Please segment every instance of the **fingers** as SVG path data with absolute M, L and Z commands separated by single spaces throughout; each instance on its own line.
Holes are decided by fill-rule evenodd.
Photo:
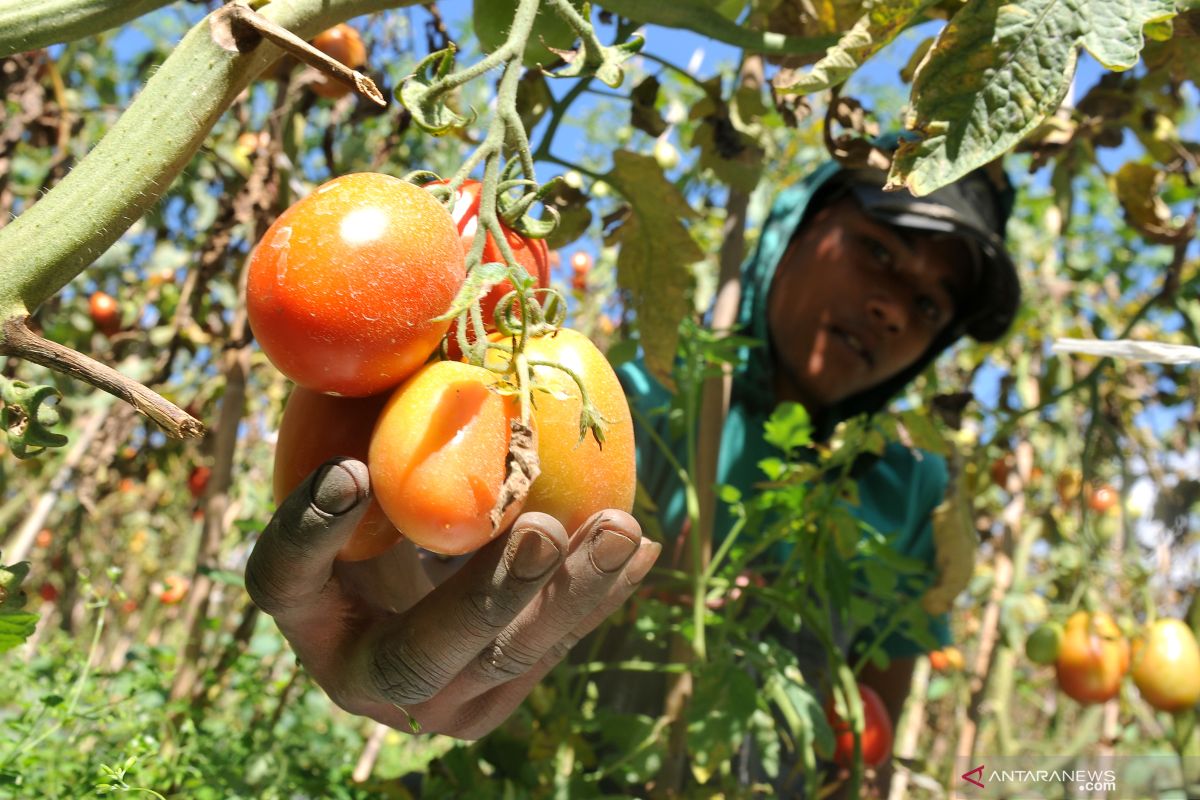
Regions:
M 590 518 L 572 538 L 571 551 L 564 564 L 545 588 L 466 668 L 451 688 L 454 697 L 473 697 L 526 674 L 537 665 L 548 659 L 551 666 L 561 659 L 582 634 L 579 629 L 586 623 L 594 627 L 624 601 L 649 570 L 661 549 L 657 543 L 641 540 L 641 528 L 629 514 L 610 509 Z
M 246 570 L 246 586 L 253 602 L 265 612 L 277 618 L 302 614 L 314 603 L 330 577 L 335 556 L 354 530 L 368 505 L 369 481 L 366 465 L 354 459 L 338 458 L 321 465 L 283 501 L 265 528 L 250 556 Z
M 487 690 L 464 703 L 459 700 L 447 708 L 432 708 L 422 716 L 429 716 L 428 724 L 459 738 L 472 739 L 481 737 L 504 721 L 546 674 L 562 660 L 573 645 L 594 629 L 626 601 L 648 573 L 661 553 L 661 544 L 643 539 L 636 552 L 625 565 L 618 580 L 613 582 L 604 596 L 560 641 L 547 648 L 541 658 L 522 674 L 505 682 L 489 683 Z M 460 698 L 459 691 L 475 691 L 488 680 L 481 681 L 478 672 L 471 678 L 466 673 L 448 687 L 445 693 L 448 699 Z M 512 627 L 519 625 L 520 619 Z
M 538 593 L 562 563 L 569 545 L 561 524 L 546 514 L 523 514 L 511 532 L 481 549 L 467 564 L 408 611 L 375 633 L 364 645 L 357 668 L 365 697 L 383 697 L 389 702 L 403 706 L 422 702 L 439 692 L 501 632 Z

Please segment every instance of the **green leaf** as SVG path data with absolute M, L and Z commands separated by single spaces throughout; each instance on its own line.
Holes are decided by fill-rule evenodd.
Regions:
M 544 74 L 558 78 L 572 78 L 593 75 L 607 85 L 613 88 L 619 87 L 623 81 L 624 71 L 621 65 L 639 52 L 644 44 L 644 39 L 640 36 L 635 36 L 628 42 L 613 46 L 601 46 L 599 50 L 594 49 L 587 37 L 583 37 L 581 49 L 576 51 L 562 50 L 553 50 L 567 62 L 567 66 Z
M 606 235 L 606 245 L 620 244 L 617 266 L 619 285 L 630 292 L 637 319 L 647 366 L 657 378 L 669 387 L 673 384 L 670 375 L 677 344 L 679 323 L 691 310 L 690 294 L 695 282 L 689 266 L 703 259 L 703 253 L 691 237 L 684 223 L 697 217 L 678 188 L 667 179 L 653 157 L 618 150 L 614 155 L 613 170 L 603 178 L 624 196 L 629 204 L 629 212 L 621 223 Z
M 812 426 L 808 412 L 805 407 L 797 403 L 787 402 L 779 405 L 765 424 L 764 429 L 767 442 L 785 451 L 789 451 L 807 446 L 811 442 Z
M 829 89 L 842 83 L 869 58 L 885 46 L 916 17 L 929 0 L 893 0 L 875 5 L 850 28 L 841 37 L 811 69 L 805 72 L 787 69 L 780 72 L 772 82 L 777 89 L 791 93 L 806 94 Z
M 27 561 L 6 567 L 0 567 L 0 653 L 4 652 L 18 646 L 28 639 L 33 633 L 39 618 L 37 614 L 21 610 L 26 596 L 20 585 L 28 574 L 30 565 Z
M 1142 29 L 1149 22 L 1170 18 L 1175 12 L 1169 0 L 1030 0 L 1001 4 L 991 0 L 971 0 L 946 25 L 914 79 L 910 128 L 921 135 L 921 140 L 902 142 L 895 155 L 888 187 L 906 186 L 914 195 L 925 195 L 1008 152 L 1058 106 L 1070 86 L 1081 46 L 1107 67 L 1119 70 L 1134 67 L 1143 44 Z

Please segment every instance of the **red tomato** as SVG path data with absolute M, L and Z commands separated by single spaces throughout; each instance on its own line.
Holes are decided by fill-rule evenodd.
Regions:
M 538 288 L 548 288 L 550 284 L 550 253 L 544 240 L 527 238 L 509 228 L 501 222 L 501 228 L 518 264 L 536 279 Z M 456 196 L 452 214 L 461 236 L 464 254 L 470 251 L 478 228 L 482 183 L 469 179 L 460 188 Z M 514 289 L 511 281 L 505 280 L 490 289 L 480 301 L 481 310 L 486 329 L 490 332 L 494 330 L 493 318 L 495 308 L 503 296 Z M 506 262 L 494 238 L 488 233 L 481 257 L 481 263 Z M 457 321 L 451 327 L 448 342 L 448 353 L 453 360 L 462 357 L 457 342 Z M 438 181 L 429 185 L 444 184 L 448 181 Z
M 103 292 L 98 291 L 89 296 L 89 313 L 95 327 L 107 336 L 112 336 L 120 330 L 121 326 L 120 310 L 117 301 L 111 296 Z
M 366 63 L 366 48 L 358 31 L 345 23 L 341 23 L 318 34 L 312 41 L 313 46 L 327 55 L 352 69 L 358 69 Z M 352 91 L 349 86 L 322 73 L 319 78 L 311 84 L 312 91 L 319 96 L 331 99 L 339 99 Z
M 1119 501 L 1119 493 L 1111 486 L 1107 485 L 1103 485 L 1094 489 L 1090 494 L 1088 500 L 1088 504 L 1090 509 L 1099 513 L 1106 513 L 1115 507 Z
M 531 394 L 538 437 L 538 450 L 541 473 L 532 486 L 523 510 L 544 512 L 558 519 L 570 534 L 596 512 L 609 508 L 631 511 L 636 490 L 635 453 L 632 419 L 623 389 L 604 354 L 584 335 L 571 329 L 559 329 L 555 334 L 529 339 L 524 352 L 529 359 L 567 366 L 582 377 L 591 400 L 606 422 L 603 448 L 589 433 L 580 441 L 581 396 L 576 382 L 564 372 L 551 366 L 532 367 L 535 389 Z M 498 365 L 504 363 L 505 355 L 489 350 L 489 357 Z M 496 341 L 512 346 L 512 340 L 494 337 Z
M 586 275 L 590 270 L 593 264 L 593 260 L 591 255 L 585 251 L 577 251 L 571 255 L 570 261 L 573 273 L 576 275 Z
M 190 583 L 187 578 L 176 574 L 169 574 L 165 580 L 165 585 L 159 595 L 160 601 L 166 605 L 173 605 L 178 603 L 186 596 Z
M 192 468 L 188 478 L 188 489 L 194 499 L 200 499 L 204 494 L 210 480 L 212 471 L 211 468 L 205 465 L 197 465 Z
M 53 602 L 57 600 L 59 593 L 56 587 L 52 583 L 46 582 L 39 587 L 39 594 L 43 601 L 48 602 Z
M 373 428 L 388 397 L 386 394 L 365 398 L 336 398 L 296 386 L 288 399 L 280 425 L 275 452 L 273 480 L 274 499 L 278 504 L 318 466 L 336 456 L 347 456 L 366 462 Z M 354 561 L 373 557 L 390 548 L 401 535 L 386 517 L 376 498 L 372 497 L 368 507 L 351 537 L 338 553 L 338 560 Z
M 373 432 L 369 448 L 368 465 L 375 496 L 391 522 L 413 543 L 439 554 L 458 555 L 478 549 L 510 526 L 520 511 L 520 504 L 510 504 L 494 525 L 491 513 L 498 503 L 506 475 L 512 421 L 519 418 L 519 402 L 514 395 L 497 392 L 498 377 L 486 369 L 459 362 L 444 361 L 426 366 L 389 396 Z
M 247 303 L 250 324 L 264 352 L 281 371 L 298 384 L 322 392 L 360 398 L 394 388 L 424 363 L 448 328 L 448 323 L 430 321 L 447 310 L 464 280 L 464 257 L 457 229 L 449 213 L 429 193 L 396 178 L 376 173 L 357 173 L 333 179 L 287 209 L 266 232 L 250 257 Z
M 890 757 L 893 740 L 892 722 L 882 698 L 869 686 L 859 683 L 858 688 L 862 700 L 864 715 L 864 729 L 861 735 L 862 762 L 869 767 L 878 767 Z M 826 703 L 826 714 L 836 738 L 835 764 L 850 767 L 854 760 L 854 735 L 850 724 L 839 716 L 832 698 Z
M 1090 615 L 1085 611 L 1078 611 L 1068 619 L 1061 638 L 1056 668 L 1058 682 L 1064 693 L 1083 704 L 1104 702 L 1116 696 L 1122 678 L 1129 669 L 1130 651 L 1128 642 L 1110 616 L 1102 612 Z
M 1183 622 L 1176 619 L 1164 618 L 1158 620 L 1140 637 L 1134 642 L 1131 675 L 1143 698 L 1156 709 L 1172 712 L 1178 712 L 1195 706 L 1200 700 L 1200 647 L 1191 629 Z
M 949 668 L 950 663 L 947 654 L 941 650 L 937 650 L 929 653 L 929 657 L 931 668 L 937 672 L 946 672 Z

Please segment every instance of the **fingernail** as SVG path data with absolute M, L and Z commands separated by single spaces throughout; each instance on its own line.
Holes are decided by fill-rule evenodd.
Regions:
M 591 544 L 591 559 L 596 568 L 603 572 L 614 572 L 625 564 L 637 549 L 639 543 L 622 534 L 607 530 L 602 530 L 593 537 Z
M 558 561 L 561 552 L 549 538 L 533 528 L 518 532 L 522 536 L 510 564 L 510 570 L 516 578 L 528 581 L 543 577 Z
M 659 542 L 653 542 L 646 546 L 647 555 L 643 558 L 641 562 L 631 567 L 626 573 L 626 578 L 630 584 L 635 584 L 640 583 L 646 576 L 656 562 L 658 555 L 661 552 L 662 546 Z
M 367 478 L 366 474 L 356 475 L 358 462 L 330 462 L 320 468 L 312 483 L 312 503 L 318 510 L 331 515 L 342 515 L 357 505 L 366 486 Z

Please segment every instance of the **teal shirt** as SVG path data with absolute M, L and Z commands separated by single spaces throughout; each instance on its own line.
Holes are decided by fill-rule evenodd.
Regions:
M 943 498 L 948 481 L 947 465 L 942 457 L 892 442 L 879 460 L 857 479 L 859 504 L 850 508 L 855 517 L 883 535 L 892 549 L 901 555 L 927 564 L 928 581 L 909 586 L 909 597 L 897 597 L 895 607 L 918 597 L 936 574 L 935 551 L 930 514 Z M 665 536 L 677 536 L 687 518 L 684 487 L 675 470 L 640 423 L 650 423 L 680 461 L 684 459 L 684 440 L 670 431 L 663 412 L 670 402 L 670 394 L 638 361 L 621 365 L 616 371 L 634 410 L 638 479 L 655 505 L 657 521 Z M 753 485 L 765 479 L 758 463 L 780 452 L 764 440 L 763 425 L 768 415 L 737 404 L 731 410 L 723 432 L 717 484 L 735 486 L 745 498 L 755 490 Z M 893 658 L 917 656 L 927 650 L 902 629 L 885 640 L 882 648 Z M 951 643 L 947 616 L 931 616 L 921 611 L 920 618 L 927 622 L 929 632 L 940 647 Z M 727 505 L 718 502 L 713 537 L 719 542 L 734 523 Z M 870 636 L 865 630 L 858 636 Z

